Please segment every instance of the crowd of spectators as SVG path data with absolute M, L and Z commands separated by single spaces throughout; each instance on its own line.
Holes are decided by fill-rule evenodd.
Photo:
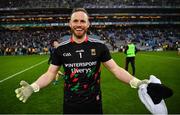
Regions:
M 176 46 L 180 44 L 180 29 L 176 28 L 168 27 L 166 28 L 152 27 L 110 27 L 108 28 L 101 29 L 95 28 L 91 28 L 89 32 L 88 33 L 92 36 L 99 36 L 96 38 L 98 38 L 104 41 L 107 45 L 109 44 L 108 48 L 112 51 L 114 50 L 123 51 L 124 46 L 126 45 L 126 41 L 131 40 L 136 43 L 137 47 L 141 50 L 156 50 L 160 48 L 164 50 L 177 50 Z M 69 37 L 63 37 L 66 36 L 70 36 L 70 31 L 65 29 L 57 30 L 58 29 L 54 30 L 26 30 L 12 31 L 8 30 L 1 32 L 0 33 L 0 55 L 12 55 L 43 54 L 48 54 L 50 46 L 50 41 L 55 38 L 59 39 L 60 43 L 66 39 L 62 39 L 64 38 L 69 39 Z
M 62 38 L 60 37 L 66 35 L 69 33 L 62 31 L 64 30 L 25 30 L 13 31 L 7 30 L 9 31 L 4 31 L 0 32 L 0 55 L 14 55 L 39 54 L 48 54 L 49 50 L 49 49 L 51 46 L 50 41 L 51 43 L 51 40 L 56 38 Z M 62 39 L 58 39 L 60 40 Z
M 96 34 L 106 39 L 111 45 L 113 50 L 117 49 L 122 51 L 128 40 L 135 42 L 139 50 L 157 50 L 161 48 L 163 50 L 177 50 L 178 43 L 179 45 L 180 43 L 180 29 L 174 27 L 170 27 L 170 26 L 168 27 L 131 27 L 115 28 L 99 29 L 97 30 L 96 28 Z
M 0 8 L 67 8 L 69 7 L 67 2 L 64 0 L 1 0 L 0 3 Z
M 180 44 L 180 29 L 172 27 L 130 27 L 132 26 L 126 27 L 115 27 L 118 25 L 133 22 L 137 23 L 138 21 L 144 24 L 147 22 L 149 23 L 156 22 L 159 24 L 169 23 L 169 17 L 165 16 L 161 18 L 142 18 L 138 17 L 134 18 L 135 17 L 129 18 L 131 17 L 125 18 L 115 18 L 93 19 L 97 22 L 92 23 L 93 27 L 98 23 L 98 25 L 103 26 L 105 22 L 108 23 L 114 22 L 113 27 L 99 28 L 91 28 L 89 34 L 99 36 L 98 38 L 105 41 L 108 46 L 109 50 L 118 50 L 122 51 L 126 41 L 130 39 L 134 41 L 137 45 L 139 49 L 144 50 L 155 50 L 159 48 L 168 49 L 176 49 L 176 46 Z M 0 0 L 0 10 L 5 8 L 66 8 L 82 7 L 86 8 L 110 8 L 139 7 L 180 7 L 180 0 L 121 0 Z M 64 38 L 68 39 L 68 37 L 62 37 L 65 36 L 69 36 L 70 32 L 65 29 L 54 29 L 46 30 L 48 29 L 34 30 L 17 30 L 13 31 L 9 30 L 3 30 L 0 34 L 0 55 L 16 55 L 37 54 L 47 54 L 50 44 L 51 39 L 58 38 Z M 30 20 L 29 24 L 43 24 L 53 20 L 33 20 L 33 23 Z M 61 20 L 54 18 L 53 22 L 62 23 L 66 23 L 67 19 Z M 21 20 L 19 22 L 15 21 L 10 23 L 21 24 L 26 24 L 27 22 Z M 175 21 L 179 21 L 179 17 L 170 17 Z M 0 22 L 5 24 L 8 22 Z
M 90 0 L 86 0 L 83 2 L 81 2 L 81 6 L 85 7 L 86 8 L 115 8 L 130 7 L 148 7 L 146 6 L 153 7 L 159 7 L 174 6 L 180 6 L 180 2 L 177 0 L 173 1 L 173 2 L 170 0 L 93 0 L 95 1 Z
M 76 7 L 93 8 L 113 8 L 130 7 L 148 7 L 146 6 L 153 7 L 179 7 L 180 5 L 180 1 L 178 0 L 141 0 L 1 0 L 0 3 L 0 8 L 72 8 Z

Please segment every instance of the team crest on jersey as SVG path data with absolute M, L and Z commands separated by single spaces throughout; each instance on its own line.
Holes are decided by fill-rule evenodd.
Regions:
M 91 55 L 96 55 L 96 49 L 91 49 Z

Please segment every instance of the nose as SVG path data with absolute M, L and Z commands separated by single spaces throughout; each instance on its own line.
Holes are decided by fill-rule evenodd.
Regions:
M 82 22 L 80 21 L 79 20 L 76 24 L 76 26 L 82 26 Z

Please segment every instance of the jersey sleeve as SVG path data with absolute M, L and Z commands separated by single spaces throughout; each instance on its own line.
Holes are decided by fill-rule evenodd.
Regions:
M 59 66 L 63 65 L 62 64 L 60 55 L 60 51 L 57 49 L 55 49 L 54 53 L 52 55 L 52 59 L 51 64 Z
M 101 55 L 100 59 L 101 57 L 101 62 L 105 62 L 111 59 L 111 56 L 109 50 L 105 44 L 103 44 L 101 48 L 102 50 Z

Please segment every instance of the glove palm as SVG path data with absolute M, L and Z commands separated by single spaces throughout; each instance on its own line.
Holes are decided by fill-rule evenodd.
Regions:
M 30 96 L 31 96 L 33 92 L 33 88 L 30 86 L 32 85 L 30 85 L 26 82 L 25 81 L 21 81 L 20 84 L 22 87 L 15 90 L 16 96 L 19 100 L 25 103 Z

